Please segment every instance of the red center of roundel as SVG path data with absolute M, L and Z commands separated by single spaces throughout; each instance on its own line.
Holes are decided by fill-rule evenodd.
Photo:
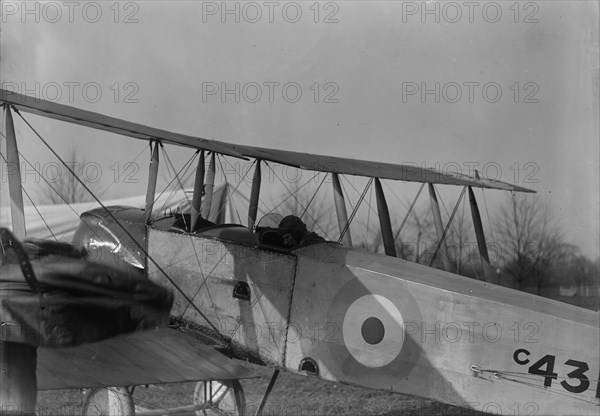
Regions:
M 364 340 L 369 344 L 373 345 L 377 344 L 383 340 L 385 333 L 384 325 L 379 319 L 374 317 L 370 317 L 363 322 L 361 329 L 361 333 Z

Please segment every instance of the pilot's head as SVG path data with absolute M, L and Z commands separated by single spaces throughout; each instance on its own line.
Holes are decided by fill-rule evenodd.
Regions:
M 282 237 L 286 246 L 294 246 L 298 244 L 303 238 L 306 234 L 307 230 L 306 226 L 301 219 L 293 215 L 289 215 L 282 219 L 279 225 L 278 232 Z

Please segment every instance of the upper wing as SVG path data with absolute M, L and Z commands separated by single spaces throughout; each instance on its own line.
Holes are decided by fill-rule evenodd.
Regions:
M 231 156 L 242 157 L 239 153 L 235 152 L 230 145 L 212 140 L 167 131 L 88 111 L 12 92 L 0 88 L 0 102 L 12 104 L 19 110 L 46 117 L 101 130 L 140 139 L 148 140 L 159 139 L 164 141 L 191 147 L 204 149 Z
M 166 131 L 112 117 L 19 94 L 1 89 L 0 94 L 0 101 L 14 105 L 17 109 L 47 117 L 145 140 L 159 139 L 163 141 L 242 158 L 253 158 L 275 162 L 308 170 L 406 181 L 455 185 L 524 192 L 536 192 L 529 189 L 496 180 L 475 178 L 463 174 L 453 173 L 444 173 L 434 170 L 411 165 L 393 164 L 303 153 L 233 144 Z
M 317 171 L 396 180 L 425 183 L 433 183 L 475 187 L 504 190 L 509 191 L 536 192 L 532 190 L 496 180 L 481 178 L 473 178 L 467 175 L 456 173 L 444 173 L 431 169 L 419 167 L 415 165 L 385 163 L 345 158 L 319 155 L 304 153 L 239 145 L 234 148 L 244 156 L 254 158 L 271 161 L 297 167 L 303 169 Z
M 76 347 L 57 349 L 38 348 L 37 380 L 39 390 L 125 386 L 135 385 L 248 378 L 253 377 L 250 368 L 240 361 L 229 359 L 214 348 L 194 338 L 171 329 L 159 329 L 137 332 L 94 343 L 84 344 Z

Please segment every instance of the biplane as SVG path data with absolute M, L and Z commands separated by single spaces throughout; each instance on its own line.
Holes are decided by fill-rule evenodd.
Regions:
M 435 186 L 448 185 L 463 187 L 461 198 L 468 194 L 480 256 L 489 272 L 489 257 L 474 188 L 515 192 L 533 192 L 519 186 L 485 178 L 439 172 L 424 168 L 253 147 L 179 134 L 2 90 L 0 98 L 8 115 L 30 113 L 143 140 L 153 143 L 145 209 L 104 206 L 83 214 L 73 241 L 90 251 L 99 250 L 135 266 L 144 277 L 174 292 L 171 327 L 132 334 L 134 342 L 109 340 L 62 350 L 40 349 L 38 360 L 38 389 L 94 388 L 97 396 L 132 413 L 128 386 L 201 380 L 203 388 L 225 386 L 236 404 L 235 411 L 245 415 L 243 395 L 235 379 L 253 376 L 244 361 L 273 368 L 273 376 L 256 414 L 260 413 L 280 370 L 306 374 L 325 380 L 392 392 L 398 392 L 495 414 L 596 415 L 600 409 L 598 340 L 600 317 L 596 312 L 455 274 L 444 267 L 444 240 L 453 217 L 443 224 Z M 340 234 L 339 240 L 320 242 L 291 250 L 284 246 L 276 226 L 284 213 L 272 213 L 257 219 L 262 166 L 271 162 L 330 175 Z M 427 185 L 438 239 L 436 254 L 440 269 L 414 263 L 396 257 L 390 214 L 382 185 L 385 180 L 415 182 Z M 185 146 L 199 153 L 190 211 L 152 217 L 151 213 L 157 184 L 158 146 L 164 143 Z M 209 219 L 215 172 L 215 154 L 254 161 L 254 170 L 246 224 L 213 223 Z M 375 191 L 380 228 L 385 254 L 374 254 L 353 248 L 347 225 L 351 222 L 340 181 L 342 175 L 363 176 Z M 14 204 L 13 229 L 26 227 Z M 193 409 L 201 412 L 208 403 L 197 403 Z M 204 391 L 205 402 L 211 402 L 212 396 Z M 111 400 L 103 389 L 112 388 Z

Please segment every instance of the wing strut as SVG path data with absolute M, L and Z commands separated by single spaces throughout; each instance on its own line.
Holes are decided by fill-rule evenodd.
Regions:
M 346 247 L 352 248 L 352 241 L 350 231 L 349 229 L 347 233 L 343 234 L 343 230 L 348 222 L 348 217 L 346 208 L 345 201 L 338 173 L 333 173 L 332 176 L 333 180 L 334 196 L 334 200 L 340 235 L 344 235 L 341 242 Z
M 191 209 L 191 231 L 195 229 L 195 224 L 196 224 L 201 211 L 201 201 L 203 192 L 203 188 L 205 173 L 205 151 L 202 149 L 199 159 L 196 171 L 193 194 Z
M 145 223 L 148 224 L 150 223 L 154 202 L 158 174 L 159 160 L 159 142 L 154 140 L 154 147 L 152 151 L 151 159 L 149 167 L 149 174 L 146 197 L 145 204 Z
M 21 240 L 25 239 L 26 234 L 23 199 L 21 187 L 21 177 L 18 150 L 13 120 L 10 108 L 10 105 L 6 104 L 5 109 L 6 148 L 7 158 L 7 173 L 8 179 L 12 222 L 13 228 L 13 233 L 17 239 Z
M 473 223 L 475 231 L 478 247 L 483 269 L 485 280 L 489 282 L 490 266 L 490 262 L 483 227 L 481 218 L 477 202 L 472 187 L 468 187 L 469 198 Z
M 209 163 L 208 170 L 206 173 L 206 182 L 204 186 L 204 202 L 201 207 L 202 217 L 208 220 L 210 213 L 211 209 L 215 178 L 215 153 L 212 151 L 211 156 Z
M 259 406 L 256 411 L 255 416 L 262 416 L 262 414 L 264 407 L 273 388 L 278 377 L 280 371 L 278 370 L 274 370 L 266 390 L 260 403 Z
M 392 230 L 390 216 L 388 206 L 383 191 L 380 180 L 376 177 L 375 182 L 375 186 L 377 206 L 381 230 L 384 245 L 385 255 L 397 257 L 394 241 L 394 238 Z
M 259 200 L 261 183 L 261 160 L 257 158 L 253 179 L 249 204 L 248 219 L 248 228 L 251 232 L 253 230 L 256 220 Z
M 442 250 L 441 263 L 442 269 L 446 271 L 450 271 L 450 267 L 447 256 L 447 247 L 444 240 L 444 229 L 441 217 L 440 209 L 439 204 L 434 186 L 431 182 L 428 185 L 430 197 L 430 201 L 437 237 L 439 243 Z M 435 261 L 435 257 L 431 259 Z

